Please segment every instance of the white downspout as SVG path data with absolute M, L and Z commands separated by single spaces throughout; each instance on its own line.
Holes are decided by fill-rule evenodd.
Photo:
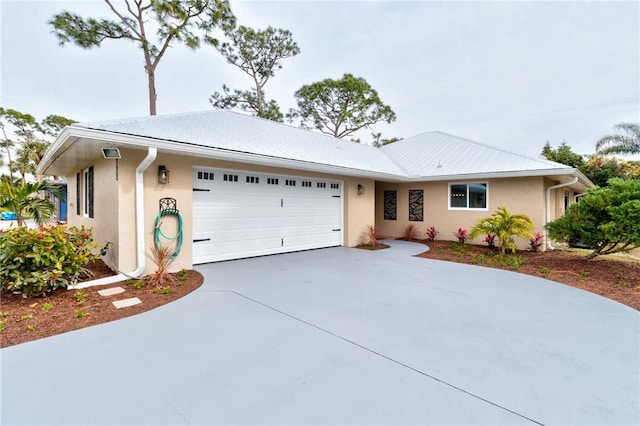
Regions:
M 578 177 L 576 176 L 569 182 L 556 185 L 546 188 L 546 210 L 545 225 L 551 221 L 551 209 L 550 205 L 551 199 L 551 191 L 556 189 L 569 186 L 574 184 L 578 182 Z M 556 250 L 551 243 L 551 239 L 548 236 L 548 232 L 547 234 L 545 230 L 546 236 L 547 248 L 551 250 Z
M 144 246 L 145 242 L 144 221 L 145 217 L 144 206 L 144 173 L 157 157 L 157 148 L 149 146 L 147 155 L 137 167 L 135 171 L 135 210 L 136 232 L 136 251 L 137 267 L 133 271 L 95 280 L 87 281 L 68 287 L 68 289 L 79 289 L 92 286 L 109 284 L 121 281 L 131 277 L 138 277 L 144 272 L 146 264 Z

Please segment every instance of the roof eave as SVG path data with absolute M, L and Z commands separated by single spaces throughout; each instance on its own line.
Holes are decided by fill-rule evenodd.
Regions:
M 367 170 L 296 160 L 217 148 L 189 143 L 152 138 L 75 126 L 66 127 L 47 152 L 37 170 L 42 174 L 46 174 L 52 167 L 55 161 L 81 139 L 98 140 L 116 147 L 126 147 L 136 149 L 146 149 L 152 140 L 154 146 L 161 152 L 180 155 L 186 155 L 225 161 L 239 162 L 263 166 L 276 167 L 347 176 L 394 181 L 401 181 L 406 180 L 406 176 Z M 68 173 L 76 170 L 67 170 Z

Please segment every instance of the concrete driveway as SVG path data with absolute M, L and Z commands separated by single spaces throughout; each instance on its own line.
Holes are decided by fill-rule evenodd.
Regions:
M 422 245 L 393 241 L 391 249 L 374 252 L 340 247 L 199 266 L 206 283 L 190 296 L 142 315 L 1 350 L 1 424 L 286 424 L 563 424 L 639 424 L 640 313 L 616 302 L 547 280 L 502 271 L 411 257 L 423 249 Z

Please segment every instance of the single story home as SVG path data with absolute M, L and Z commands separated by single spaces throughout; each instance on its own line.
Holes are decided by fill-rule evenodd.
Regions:
M 68 225 L 93 227 L 97 243 L 107 245 L 114 267 L 133 276 L 151 272 L 155 266 L 144 259 L 158 237 L 162 244 L 178 244 L 172 240 L 181 229 L 181 249 L 172 268 L 190 268 L 195 264 L 324 247 L 359 245 L 367 225 L 375 225 L 379 235 L 401 237 L 404 225 L 416 224 L 422 237 L 429 226 L 435 226 L 441 239 L 454 240 L 457 228 L 470 229 L 480 217 L 489 216 L 500 204 L 531 217 L 538 232 L 544 232 L 544 223 L 562 215 L 568 204 L 593 184 L 575 168 L 538 158 L 532 158 L 440 132 L 428 132 L 379 148 L 338 139 L 318 133 L 230 111 L 212 111 L 76 124 L 66 127 L 51 146 L 39 166 L 38 173 L 68 177 Z

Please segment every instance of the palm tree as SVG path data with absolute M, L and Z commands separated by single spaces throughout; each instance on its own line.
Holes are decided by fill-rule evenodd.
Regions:
M 596 144 L 597 153 L 602 155 L 619 154 L 640 154 L 640 124 L 630 123 L 621 123 L 614 126 L 615 129 L 626 133 L 626 135 L 620 134 L 609 135 L 600 139 Z
M 21 174 L 23 183 L 25 182 L 27 172 L 28 173 L 34 175 L 37 167 L 44 156 L 49 146 L 48 142 L 40 140 L 28 140 L 23 143 L 21 148 L 17 152 L 15 163 L 16 163 L 16 167 Z M 42 181 L 42 176 L 36 174 L 36 179 L 38 182 Z
M 15 146 L 14 142 L 9 139 L 8 138 L 4 128 L 4 124 L 0 121 L 0 129 L 5 137 L 0 141 L 0 147 L 6 151 L 7 157 L 7 163 L 9 167 L 9 171 L 11 179 L 13 179 L 13 172 L 11 167 L 12 165 L 11 153 L 11 149 Z
M 499 206 L 496 210 L 490 217 L 480 219 L 474 228 L 472 228 L 469 234 L 469 238 L 475 238 L 481 235 L 486 234 L 494 233 L 498 240 L 498 247 L 503 255 L 508 248 L 515 253 L 516 247 L 513 237 L 518 236 L 524 238 L 529 238 L 533 233 L 533 224 L 530 218 L 524 214 L 511 214 L 505 206 Z
M 52 217 L 55 212 L 55 204 L 51 201 L 47 195 L 61 196 L 61 190 L 58 186 L 48 181 L 33 183 L 23 183 L 11 180 L 7 175 L 0 178 L 0 207 L 8 209 L 16 214 L 16 218 L 19 226 L 24 226 L 24 220 L 26 216 L 30 216 L 39 226 L 50 222 Z

